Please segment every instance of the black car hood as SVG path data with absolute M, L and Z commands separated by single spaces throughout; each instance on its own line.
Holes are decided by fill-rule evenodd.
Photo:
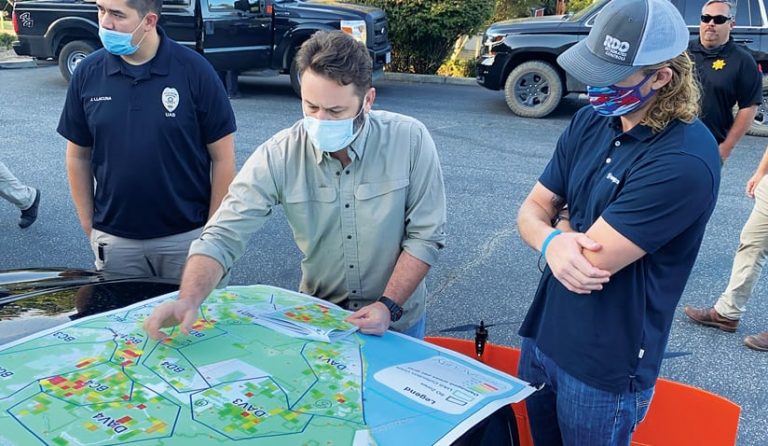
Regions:
M 51 289 L 72 284 L 77 284 L 90 283 L 104 281 L 105 275 L 101 273 L 77 269 L 53 268 L 48 269 L 38 268 L 32 269 L 20 269 L 0 271 L 0 303 L 5 296 L 24 294 L 41 290 Z
M 49 269 L 31 269 L 0 271 L 0 345 L 44 329 L 50 328 L 78 318 L 119 308 L 150 298 L 177 290 L 178 286 L 170 281 L 149 277 L 134 277 L 108 274 L 76 269 L 53 268 Z
M 347 3 L 342 3 L 330 0 L 301 0 L 294 3 L 286 3 L 282 6 L 289 7 L 294 6 L 304 11 L 314 10 L 318 12 L 351 13 L 361 18 L 367 14 L 378 10 L 377 8 L 369 6 Z
M 488 29 L 488 33 L 504 34 L 509 33 L 525 33 L 546 30 L 551 32 L 564 24 L 569 23 L 564 15 L 558 15 L 556 16 L 551 16 L 533 17 L 513 19 L 493 23 Z

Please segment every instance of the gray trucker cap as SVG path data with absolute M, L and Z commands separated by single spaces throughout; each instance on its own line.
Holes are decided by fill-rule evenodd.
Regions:
M 654 65 L 675 58 L 686 50 L 690 36 L 684 21 L 676 7 L 668 0 L 612 0 L 599 13 L 587 37 L 570 48 L 558 57 L 557 61 L 567 72 L 586 85 L 599 87 L 612 85 L 625 79 L 642 67 Z

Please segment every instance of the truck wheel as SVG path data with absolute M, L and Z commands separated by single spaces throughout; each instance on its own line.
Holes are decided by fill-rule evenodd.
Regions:
M 758 107 L 757 113 L 751 126 L 747 133 L 754 136 L 768 136 L 768 76 L 763 76 L 762 102 Z
M 559 103 L 563 92 L 561 78 L 551 64 L 541 61 L 528 61 L 517 66 L 509 75 L 505 83 L 504 91 L 507 104 L 514 114 L 522 117 L 539 118 L 546 116 L 554 110 Z
M 295 60 L 292 60 L 290 68 L 290 73 L 289 71 L 291 85 L 294 91 L 297 96 L 301 97 L 301 93 L 300 76 L 299 76 L 297 64 Z
M 62 75 L 68 82 L 70 79 L 72 74 L 79 63 L 82 60 L 98 48 L 92 41 L 76 40 L 68 43 L 63 47 L 58 56 L 58 64 Z

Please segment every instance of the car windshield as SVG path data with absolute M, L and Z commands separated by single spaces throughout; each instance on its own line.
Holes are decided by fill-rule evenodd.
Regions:
M 579 21 L 593 13 L 595 11 L 600 9 L 607 2 L 597 0 L 590 5 L 583 9 L 571 15 L 566 16 L 568 21 Z

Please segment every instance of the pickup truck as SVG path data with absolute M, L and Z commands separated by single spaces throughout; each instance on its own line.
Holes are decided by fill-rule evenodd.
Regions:
M 597 0 L 591 5 L 575 14 L 515 19 L 494 23 L 485 32 L 483 38 L 483 50 L 477 60 L 477 82 L 484 87 L 494 90 L 504 89 L 506 101 L 512 112 L 520 116 L 538 118 L 546 116 L 556 108 L 562 97 L 570 93 L 584 93 L 587 87 L 567 74 L 556 62 L 557 57 L 568 48 L 587 36 L 597 15 L 609 0 Z M 768 22 L 764 0 L 741 0 L 736 10 L 735 27 L 731 34 L 737 43 L 744 44 L 756 60 L 762 72 L 768 74 Z M 688 26 L 692 38 L 698 38 L 701 9 L 705 0 L 670 0 L 680 11 Z M 764 76 L 763 87 L 763 102 L 749 132 L 753 135 L 768 136 L 768 82 Z
M 219 71 L 241 72 L 270 70 L 290 75 L 293 88 L 298 94 L 299 82 L 296 66 L 293 61 L 296 49 L 317 30 L 340 29 L 352 35 L 368 47 L 373 62 L 374 72 L 380 75 L 385 64 L 391 61 L 391 45 L 388 39 L 388 24 L 385 12 L 378 8 L 320 0 L 164 0 L 160 24 L 170 38 L 201 53 Z M 68 80 L 79 62 L 101 46 L 98 34 L 97 8 L 94 0 L 17 0 L 14 6 L 12 20 L 18 40 L 12 44 L 16 54 L 44 59 L 57 59 L 63 77 Z

